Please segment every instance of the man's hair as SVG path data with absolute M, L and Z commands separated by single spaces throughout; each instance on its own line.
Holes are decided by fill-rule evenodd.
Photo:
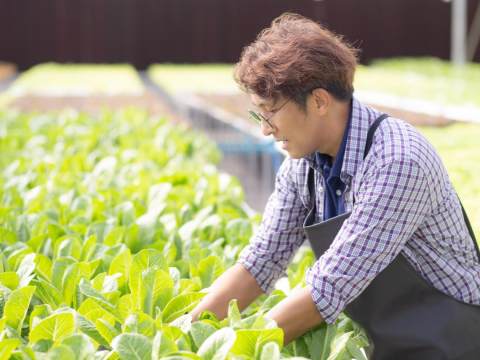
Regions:
M 256 94 L 263 98 L 272 98 L 276 100 L 282 95 L 286 98 L 292 99 L 302 111 L 306 111 L 306 99 L 314 88 L 323 88 L 337 100 L 343 102 L 348 101 L 352 98 L 354 73 L 357 62 L 358 51 L 340 37 L 313 21 L 297 14 L 285 13 L 274 20 L 269 28 L 263 30 L 254 42 L 243 49 L 240 61 L 234 68 L 234 78 L 243 91 Z

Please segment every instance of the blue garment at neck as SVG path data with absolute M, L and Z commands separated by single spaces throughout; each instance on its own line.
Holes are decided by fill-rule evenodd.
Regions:
M 340 173 L 342 168 L 345 151 L 352 114 L 350 111 L 349 119 L 347 124 L 345 130 L 339 150 L 332 167 L 332 157 L 329 155 L 316 152 L 315 155 L 317 164 L 322 167 L 323 175 L 323 186 L 325 191 L 324 212 L 324 220 L 327 220 L 331 218 L 345 213 L 345 208 L 342 196 L 347 185 L 340 180 Z

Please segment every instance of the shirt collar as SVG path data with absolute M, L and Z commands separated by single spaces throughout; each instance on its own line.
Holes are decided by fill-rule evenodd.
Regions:
M 346 142 L 343 165 L 342 164 L 341 175 L 349 175 L 353 177 L 363 160 L 363 156 L 368 130 L 373 122 L 381 115 L 381 112 L 363 104 L 354 97 L 353 96 L 350 119 L 350 124 Z M 309 166 L 317 170 L 321 169 L 320 165 L 317 164 L 316 159 L 315 152 L 308 155 L 304 158 Z
M 331 156 L 327 154 L 318 153 L 318 152 L 315 153 L 316 163 L 321 166 L 325 167 L 326 164 L 329 168 L 331 166 L 331 176 L 336 177 L 340 177 L 340 173 L 342 168 L 346 146 L 352 115 L 352 107 L 351 107 L 348 120 L 346 126 L 338 152 L 332 167 L 330 163 L 331 161 Z

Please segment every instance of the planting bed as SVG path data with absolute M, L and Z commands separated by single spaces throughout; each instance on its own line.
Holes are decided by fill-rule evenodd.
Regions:
M 117 109 L 121 109 L 127 106 L 134 106 L 143 108 L 154 114 L 162 114 L 167 115 L 176 122 L 180 117 L 172 111 L 168 105 L 149 90 L 144 90 L 142 94 L 134 96 L 130 95 L 123 95 L 111 96 L 98 94 L 91 96 L 67 96 L 63 97 L 55 96 L 37 96 L 29 95 L 20 97 L 16 97 L 8 105 L 9 108 L 16 109 L 26 112 L 35 111 L 44 112 L 61 110 L 66 108 L 70 108 L 94 114 L 98 113 L 102 108 Z
M 207 312 L 202 313 L 198 322 L 192 324 L 188 312 L 200 301 L 213 281 L 227 268 L 233 265 L 239 253 L 248 242 L 261 217 L 243 202 L 243 190 L 235 178 L 217 170 L 218 150 L 200 133 L 193 132 L 180 124 L 174 125 L 164 116 L 150 117 L 147 111 L 132 108 L 114 112 L 105 109 L 97 116 L 72 111 L 29 114 L 0 110 L 1 137 L 0 180 L 0 358 L 27 359 L 190 359 L 223 360 L 276 359 L 299 356 L 315 359 L 364 359 L 358 348 L 367 344 L 363 331 L 352 321 L 342 316 L 334 326 L 321 325 L 283 349 L 283 331 L 262 315 L 295 288 L 302 287 L 305 272 L 313 263 L 313 254 L 303 247 L 288 271 L 289 277 L 269 297 L 263 296 L 241 315 L 234 300 L 230 305 L 227 319 L 222 320 Z

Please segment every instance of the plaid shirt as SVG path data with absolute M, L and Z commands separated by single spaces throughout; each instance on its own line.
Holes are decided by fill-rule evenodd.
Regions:
M 353 99 L 352 116 L 340 179 L 346 184 L 343 200 L 347 212 L 352 211 L 350 218 L 345 222 L 329 249 L 307 272 L 306 281 L 318 310 L 328 324 L 334 323 L 338 316 L 400 252 L 427 281 L 439 290 L 457 299 L 468 303 L 480 305 L 480 265 L 462 215 L 460 204 L 441 160 L 434 148 L 415 128 L 400 120 L 387 118 L 377 130 L 369 153 L 363 162 L 363 153 L 369 127 L 381 113 Z M 317 196 L 317 222 L 323 218 L 324 196 L 321 170 L 312 154 L 302 159 L 286 158 L 277 175 L 275 190 L 268 201 L 261 225 L 247 247 L 241 252 L 239 260 L 254 276 L 265 293 L 269 294 L 278 278 L 286 275 L 286 271 L 296 251 L 306 239 L 302 224 L 310 208 L 307 176 L 309 167 L 315 168 Z M 356 204 L 353 209 L 353 192 Z

